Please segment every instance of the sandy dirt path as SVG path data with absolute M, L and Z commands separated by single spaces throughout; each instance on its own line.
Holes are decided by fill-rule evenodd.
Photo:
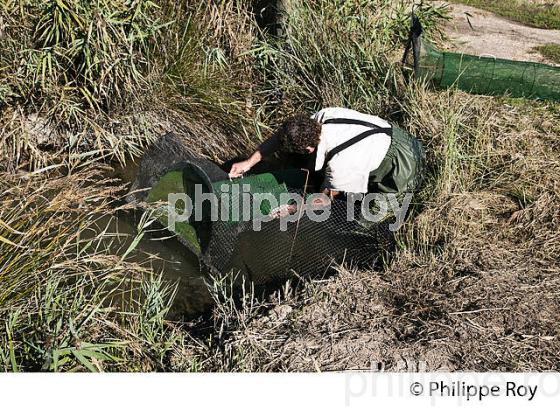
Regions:
M 549 43 L 555 43 L 560 44 L 560 30 L 549 30 L 533 28 L 499 17 L 490 12 L 463 5 L 449 4 L 452 20 L 446 24 L 445 31 L 453 44 L 450 48 L 455 51 L 478 55 L 491 55 L 499 58 L 552 63 L 532 49 L 537 46 Z

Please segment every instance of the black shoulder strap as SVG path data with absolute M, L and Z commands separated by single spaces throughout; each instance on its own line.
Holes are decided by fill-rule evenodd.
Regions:
M 372 135 L 384 133 L 390 135 L 392 134 L 392 128 L 382 128 L 378 127 L 373 129 L 368 130 L 358 135 L 339 145 L 327 153 L 324 163 L 323 168 L 324 169 L 332 159 L 337 154 L 355 144 Z
M 356 125 L 360 125 L 365 126 L 371 128 L 380 128 L 379 126 L 369 122 L 356 119 L 340 118 L 334 118 L 332 119 L 324 120 L 323 125 L 328 124 L 341 124 Z

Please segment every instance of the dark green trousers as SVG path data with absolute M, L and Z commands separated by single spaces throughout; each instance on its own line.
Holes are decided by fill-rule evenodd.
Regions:
M 418 190 L 422 182 L 425 169 L 425 153 L 422 145 L 419 140 L 397 126 L 393 126 L 393 132 L 391 145 L 384 159 L 378 168 L 370 173 L 368 188 L 368 192 L 375 193 L 397 193 L 414 192 Z

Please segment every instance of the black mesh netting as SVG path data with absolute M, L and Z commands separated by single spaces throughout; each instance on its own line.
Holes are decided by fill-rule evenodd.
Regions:
M 333 262 L 346 262 L 362 266 L 374 264 L 386 249 L 391 246 L 393 237 L 389 227 L 392 219 L 377 223 L 367 222 L 361 216 L 360 202 L 350 204 L 345 200 L 336 200 L 331 203 L 329 217 L 322 221 L 311 220 L 308 213 L 297 211 L 289 222 L 278 218 L 261 222 L 258 230 L 254 224 L 255 216 L 242 212 L 234 218 L 227 212 L 216 221 L 203 223 L 197 232 L 201 242 L 201 257 L 205 264 L 221 273 L 232 271 L 239 272 L 256 283 L 285 279 L 293 275 L 315 275 L 326 271 Z M 188 184 L 207 177 L 194 176 L 189 172 L 205 172 L 219 199 L 218 205 L 231 201 L 235 187 L 241 187 L 238 191 L 244 194 L 247 209 L 257 208 L 269 214 L 268 203 L 256 198 L 258 194 L 265 192 L 274 194 L 289 193 L 303 198 L 310 194 L 304 191 L 305 171 L 288 170 L 229 181 L 225 172 L 220 176 L 215 164 L 208 162 L 201 167 L 185 169 L 184 177 Z M 221 193 L 225 185 L 230 195 Z M 280 206 L 288 204 L 279 201 Z
M 281 200 L 281 194 L 298 195 L 301 199 L 311 194 L 305 190 L 306 170 L 287 170 L 253 175 L 240 179 L 230 180 L 225 172 L 211 161 L 189 157 L 179 161 L 166 168 L 166 173 L 159 178 L 148 191 L 142 195 L 142 200 L 151 201 L 151 197 L 163 199 L 167 191 L 182 186 L 182 191 L 194 200 L 197 185 L 199 193 L 214 193 L 217 199 L 214 205 L 218 211 L 218 218 L 212 217 L 212 202 L 208 200 L 199 205 L 199 219 L 194 212 L 187 224 L 194 229 L 195 235 L 190 236 L 185 229 L 176 231 L 178 238 L 187 248 L 196 253 L 203 264 L 215 273 L 227 274 L 232 271 L 258 284 L 286 279 L 295 275 L 316 275 L 326 272 L 332 264 L 344 262 L 363 267 L 373 265 L 393 243 L 393 235 L 389 228 L 394 219 L 376 223 L 366 221 L 361 217 L 360 202 L 349 205 L 346 200 L 334 200 L 330 207 L 330 217 L 321 222 L 311 220 L 307 213 L 296 211 L 291 222 L 269 216 L 273 209 L 273 204 L 258 198 L 258 194 L 269 193 L 279 200 L 275 205 L 284 206 L 292 204 L 293 200 Z M 243 207 L 235 212 L 234 200 L 237 195 Z M 141 174 L 135 185 L 141 187 L 147 184 Z M 260 217 L 260 229 L 255 229 L 254 221 Z M 259 214 L 254 214 L 253 208 L 261 210 Z M 154 196 L 155 191 L 163 191 Z

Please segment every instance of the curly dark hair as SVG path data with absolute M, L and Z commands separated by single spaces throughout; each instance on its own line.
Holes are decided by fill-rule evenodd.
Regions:
M 284 152 L 303 154 L 307 153 L 306 147 L 314 147 L 318 145 L 321 132 L 321 124 L 304 114 L 299 114 L 291 117 L 284 121 L 277 131 L 281 146 Z

